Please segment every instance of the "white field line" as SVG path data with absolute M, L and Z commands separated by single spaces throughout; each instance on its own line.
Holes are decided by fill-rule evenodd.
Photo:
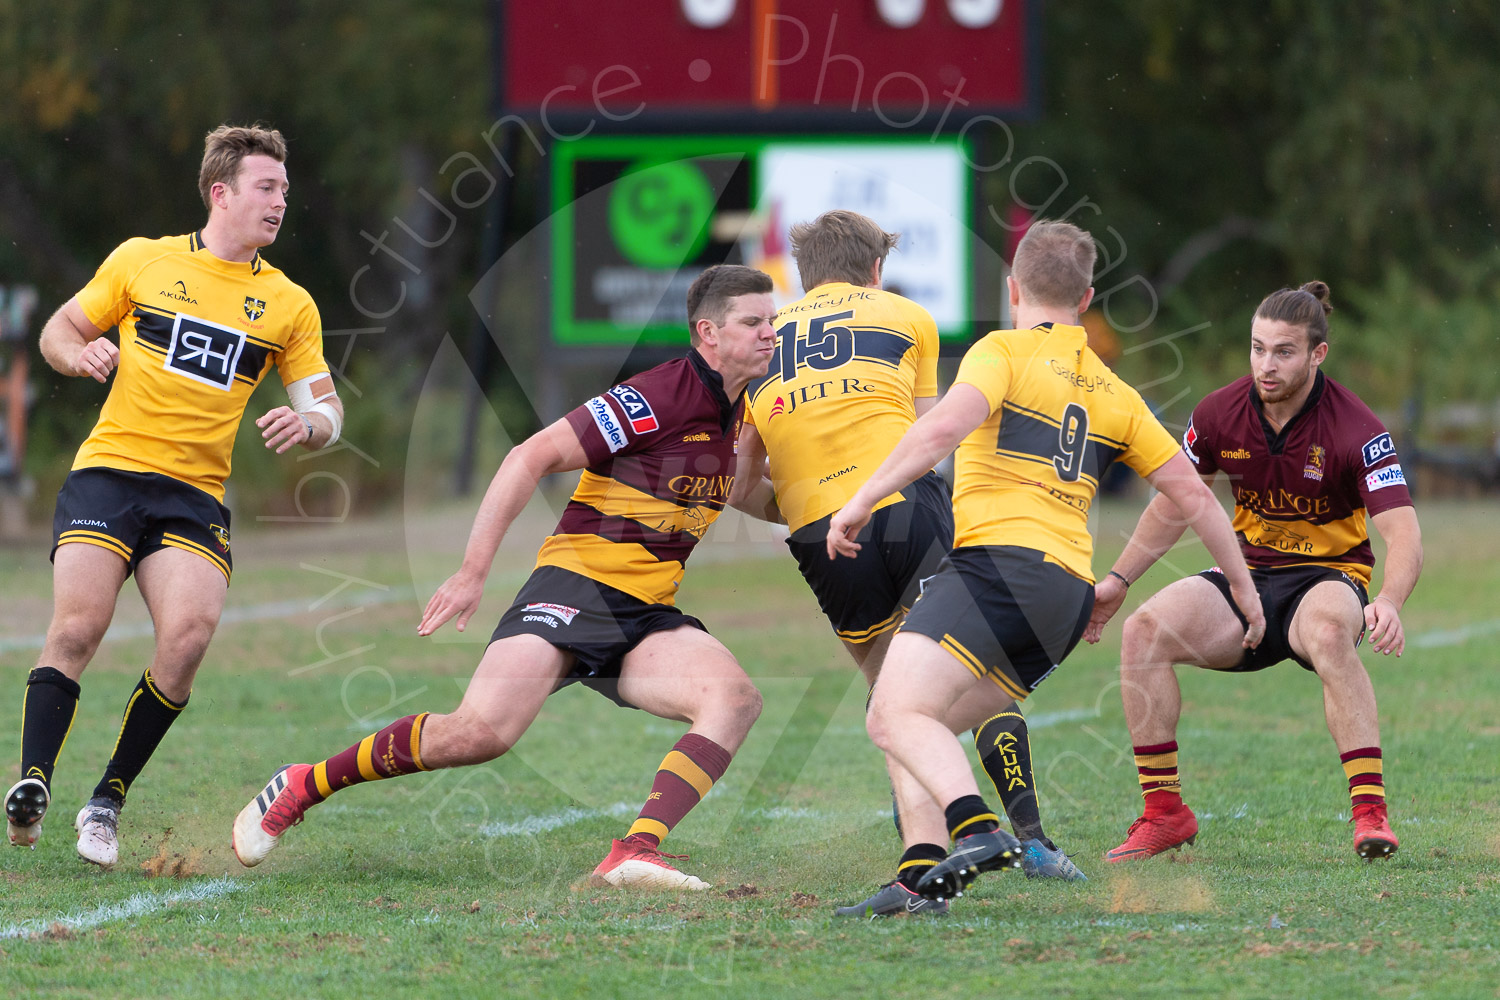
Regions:
M 120 903 L 103 905 L 91 911 L 30 920 L 0 928 L 0 940 L 37 936 L 58 925 L 73 931 L 87 930 L 112 921 L 132 919 L 180 902 L 195 902 L 219 897 L 242 889 L 246 884 L 228 878 L 217 878 L 166 894 L 139 893 Z
M 324 607 L 306 600 L 272 602 L 254 605 L 227 607 L 221 615 L 220 624 L 235 624 L 306 615 L 316 612 L 337 612 L 410 600 L 415 595 L 411 587 L 366 594 Z M 103 642 L 150 637 L 155 633 L 151 621 L 112 625 L 105 634 Z M 0 637 L 0 653 L 18 650 L 39 649 L 45 644 L 45 632 L 29 636 Z
M 477 831 L 480 836 L 491 837 L 533 836 L 590 819 L 603 818 L 617 818 L 637 813 L 640 806 L 622 802 L 602 810 L 584 809 L 572 807 L 553 813 L 527 817 L 518 821 L 508 822 L 497 821 L 484 824 Z

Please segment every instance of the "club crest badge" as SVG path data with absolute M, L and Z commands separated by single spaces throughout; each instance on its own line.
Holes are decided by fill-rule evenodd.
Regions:
M 1321 445 L 1313 444 L 1309 449 L 1303 473 L 1304 478 L 1322 482 L 1324 472 L 1325 450 Z
M 228 553 L 230 546 L 230 538 L 228 529 L 222 526 L 215 524 L 210 524 L 210 530 L 218 542 L 224 552 Z
M 244 302 L 244 312 L 248 319 L 252 322 L 259 320 L 265 311 L 266 305 L 265 301 L 250 296 L 246 296 Z

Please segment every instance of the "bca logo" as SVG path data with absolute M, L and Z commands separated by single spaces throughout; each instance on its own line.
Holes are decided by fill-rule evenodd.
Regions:
M 257 299 L 250 296 L 246 296 L 244 302 L 244 310 L 245 314 L 251 322 L 257 321 L 264 313 L 266 304 L 264 300 Z
M 610 394 L 618 400 L 623 408 L 631 428 L 635 433 L 640 434 L 656 431 L 659 425 L 649 404 L 643 395 L 629 385 L 620 385 L 610 390 Z
M 171 338 L 164 367 L 188 378 L 227 391 L 232 387 L 236 368 L 246 340 L 244 333 L 179 313 L 173 324 Z
M 1394 454 L 1395 450 L 1391 435 L 1387 432 L 1377 436 L 1364 444 L 1362 450 L 1365 466 L 1369 467 L 1389 456 Z

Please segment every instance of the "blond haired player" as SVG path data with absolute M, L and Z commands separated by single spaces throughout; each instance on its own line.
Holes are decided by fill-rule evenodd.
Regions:
M 132 572 L 153 620 L 155 653 L 128 699 L 114 752 L 92 796 L 75 820 L 81 857 L 107 868 L 116 862 L 118 817 L 132 783 L 182 710 L 221 614 L 232 569 L 229 511 L 223 503 L 233 443 L 253 389 L 276 367 L 292 405 L 274 407 L 256 420 L 268 447 L 280 454 L 297 444 L 313 451 L 337 441 L 344 413 L 322 354 L 321 320 L 311 297 L 259 254 L 276 239 L 287 212 L 286 145 L 279 132 L 266 128 L 221 126 L 207 135 L 198 186 L 209 216 L 201 230 L 180 236 L 129 239 L 110 254 L 91 281 L 52 316 L 41 333 L 41 353 L 58 372 L 111 384 L 96 426 L 84 442 L 58 498 L 54 522 L 54 611 L 40 659 L 29 675 L 22 704 L 21 779 L 5 796 L 10 843 L 34 847 L 49 805 L 53 771 L 75 717 L 82 675 L 109 626 L 120 588 Z M 118 345 L 105 336 L 113 326 L 119 329 Z
M 1254 645 L 1265 627 L 1258 600 L 1226 515 L 1136 391 L 1107 368 L 1089 348 L 1078 317 L 1092 299 L 1091 277 L 1097 251 L 1090 235 L 1065 222 L 1036 222 L 1018 245 L 1008 286 L 1016 329 L 990 332 L 967 352 L 952 389 L 914 426 L 829 525 L 829 557 L 858 555 L 858 534 L 879 500 L 919 476 L 955 447 L 955 547 L 926 587 L 890 645 L 866 721 L 873 740 L 917 779 L 943 810 L 953 849 L 925 873 L 915 889 L 927 898 L 946 899 L 958 894 L 980 871 L 1019 865 L 1020 846 L 982 799 L 955 732 L 1026 696 L 1059 664 L 1083 635 L 1093 603 L 1092 543 L 1086 518 L 1103 471 L 1118 457 L 1178 504 L 1221 565 L 1250 624 L 1243 641 Z

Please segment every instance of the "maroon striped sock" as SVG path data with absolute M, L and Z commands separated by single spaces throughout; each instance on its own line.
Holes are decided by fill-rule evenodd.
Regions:
M 1182 805 L 1180 777 L 1178 771 L 1178 745 L 1175 740 L 1167 743 L 1132 747 L 1146 813 L 1151 814 L 1175 810 Z
M 711 740 L 693 733 L 689 733 L 680 739 L 664 759 L 657 773 L 648 799 L 626 836 L 657 847 L 670 831 L 702 798 L 727 769 L 732 759 L 731 753 Z
M 402 718 L 331 758 L 313 766 L 304 782 L 303 793 L 310 803 L 318 803 L 342 788 L 369 781 L 383 779 L 428 769 L 421 763 L 420 744 L 422 726 L 429 712 Z
M 1366 747 L 1340 754 L 1340 758 L 1349 783 L 1349 792 L 1352 805 L 1371 804 L 1380 804 L 1385 802 L 1382 753 L 1380 747 Z

